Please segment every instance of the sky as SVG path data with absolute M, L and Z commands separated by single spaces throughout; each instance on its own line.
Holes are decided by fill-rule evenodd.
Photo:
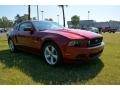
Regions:
M 99 22 L 100 21 L 106 21 L 113 20 L 120 21 L 120 6 L 115 5 L 109 6 L 111 5 L 107 6 L 108 5 L 104 6 L 103 5 L 101 6 L 91 6 L 85 5 L 87 6 L 81 5 L 83 6 L 79 5 L 68 5 L 68 7 L 65 7 L 65 11 L 66 21 L 70 21 L 72 16 L 75 15 L 76 15 L 80 16 L 80 20 L 88 20 L 88 11 L 90 11 L 89 15 L 89 19 L 94 20 Z M 0 5 L 0 19 L 2 16 L 6 16 L 8 19 L 13 20 L 14 20 L 14 17 L 18 14 L 22 16 L 23 15 L 28 13 L 28 9 L 27 5 Z M 57 16 L 59 13 L 59 22 L 62 26 L 63 24 L 62 16 L 62 12 L 61 8 L 60 8 L 56 5 L 39 5 L 39 16 L 40 20 L 42 19 L 41 12 L 42 11 L 44 11 L 43 16 L 43 18 L 51 18 L 56 22 L 58 22 L 58 18 Z M 36 5 L 32 5 L 31 8 L 31 17 L 37 17 L 37 12 Z

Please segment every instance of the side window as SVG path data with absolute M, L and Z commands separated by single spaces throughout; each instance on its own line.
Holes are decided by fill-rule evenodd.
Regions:
M 24 22 L 26 23 L 21 24 L 19 28 L 19 31 L 24 31 L 24 28 L 29 27 L 33 28 L 32 27 L 32 24 L 28 22 Z

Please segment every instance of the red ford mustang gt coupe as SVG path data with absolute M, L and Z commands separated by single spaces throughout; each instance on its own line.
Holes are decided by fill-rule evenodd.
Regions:
M 18 50 L 19 49 L 31 52 L 32 53 L 34 53 L 41 54 L 46 62 L 48 64 L 52 66 L 60 64 L 62 62 L 68 62 L 66 63 L 73 62 L 77 62 L 89 60 L 92 60 L 100 56 L 104 48 L 104 44 L 102 41 L 103 37 L 99 34 L 92 32 L 83 30 L 79 30 L 69 29 L 63 27 L 54 22 L 46 21 L 25 21 L 15 26 L 13 30 L 9 31 L 7 34 L 8 40 L 8 44 L 11 52 L 14 52 Z

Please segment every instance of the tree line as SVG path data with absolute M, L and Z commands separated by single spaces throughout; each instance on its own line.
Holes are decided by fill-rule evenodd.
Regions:
M 13 23 L 14 25 L 13 21 L 8 19 L 7 17 L 3 16 L 4 17 L 0 18 L 0 28 L 5 28 L 3 29 L 8 28 L 9 28 L 13 27 Z
M 23 14 L 25 15 L 21 16 L 18 14 L 17 14 L 14 19 L 14 21 L 10 20 L 5 16 L 4 15 L 1 19 L 0 17 L 0 28 L 5 28 L 3 29 L 10 28 L 11 28 L 15 25 L 20 23 L 24 21 L 27 21 L 28 19 L 28 14 Z M 53 21 L 53 19 L 51 18 L 45 18 L 46 21 Z M 36 17 L 32 17 L 34 18 L 29 18 L 32 20 L 37 20 Z

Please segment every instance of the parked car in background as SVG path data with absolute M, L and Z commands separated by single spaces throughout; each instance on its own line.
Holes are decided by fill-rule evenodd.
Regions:
M 23 22 L 16 26 L 15 27 L 15 28 L 7 33 L 8 40 L 8 44 L 11 51 L 12 52 L 14 52 L 18 50 L 19 49 L 29 52 L 40 54 L 41 54 L 46 63 L 52 66 L 57 65 L 63 62 L 68 63 L 75 62 L 79 62 L 96 59 L 97 58 L 100 56 L 103 51 L 104 47 L 103 39 L 102 35 L 93 32 L 82 30 L 68 29 L 61 26 L 54 22 L 48 21 L 25 21 L 27 22 Z
M 99 29 L 95 27 L 89 27 L 87 30 L 97 33 L 99 33 Z
M 7 32 L 8 29 L 0 28 L 0 33 Z
M 117 29 L 108 27 L 106 27 L 102 29 L 102 32 L 105 33 L 105 32 L 114 33 L 118 30 Z
M 0 28 L 0 33 L 4 32 L 4 29 L 2 28 Z

